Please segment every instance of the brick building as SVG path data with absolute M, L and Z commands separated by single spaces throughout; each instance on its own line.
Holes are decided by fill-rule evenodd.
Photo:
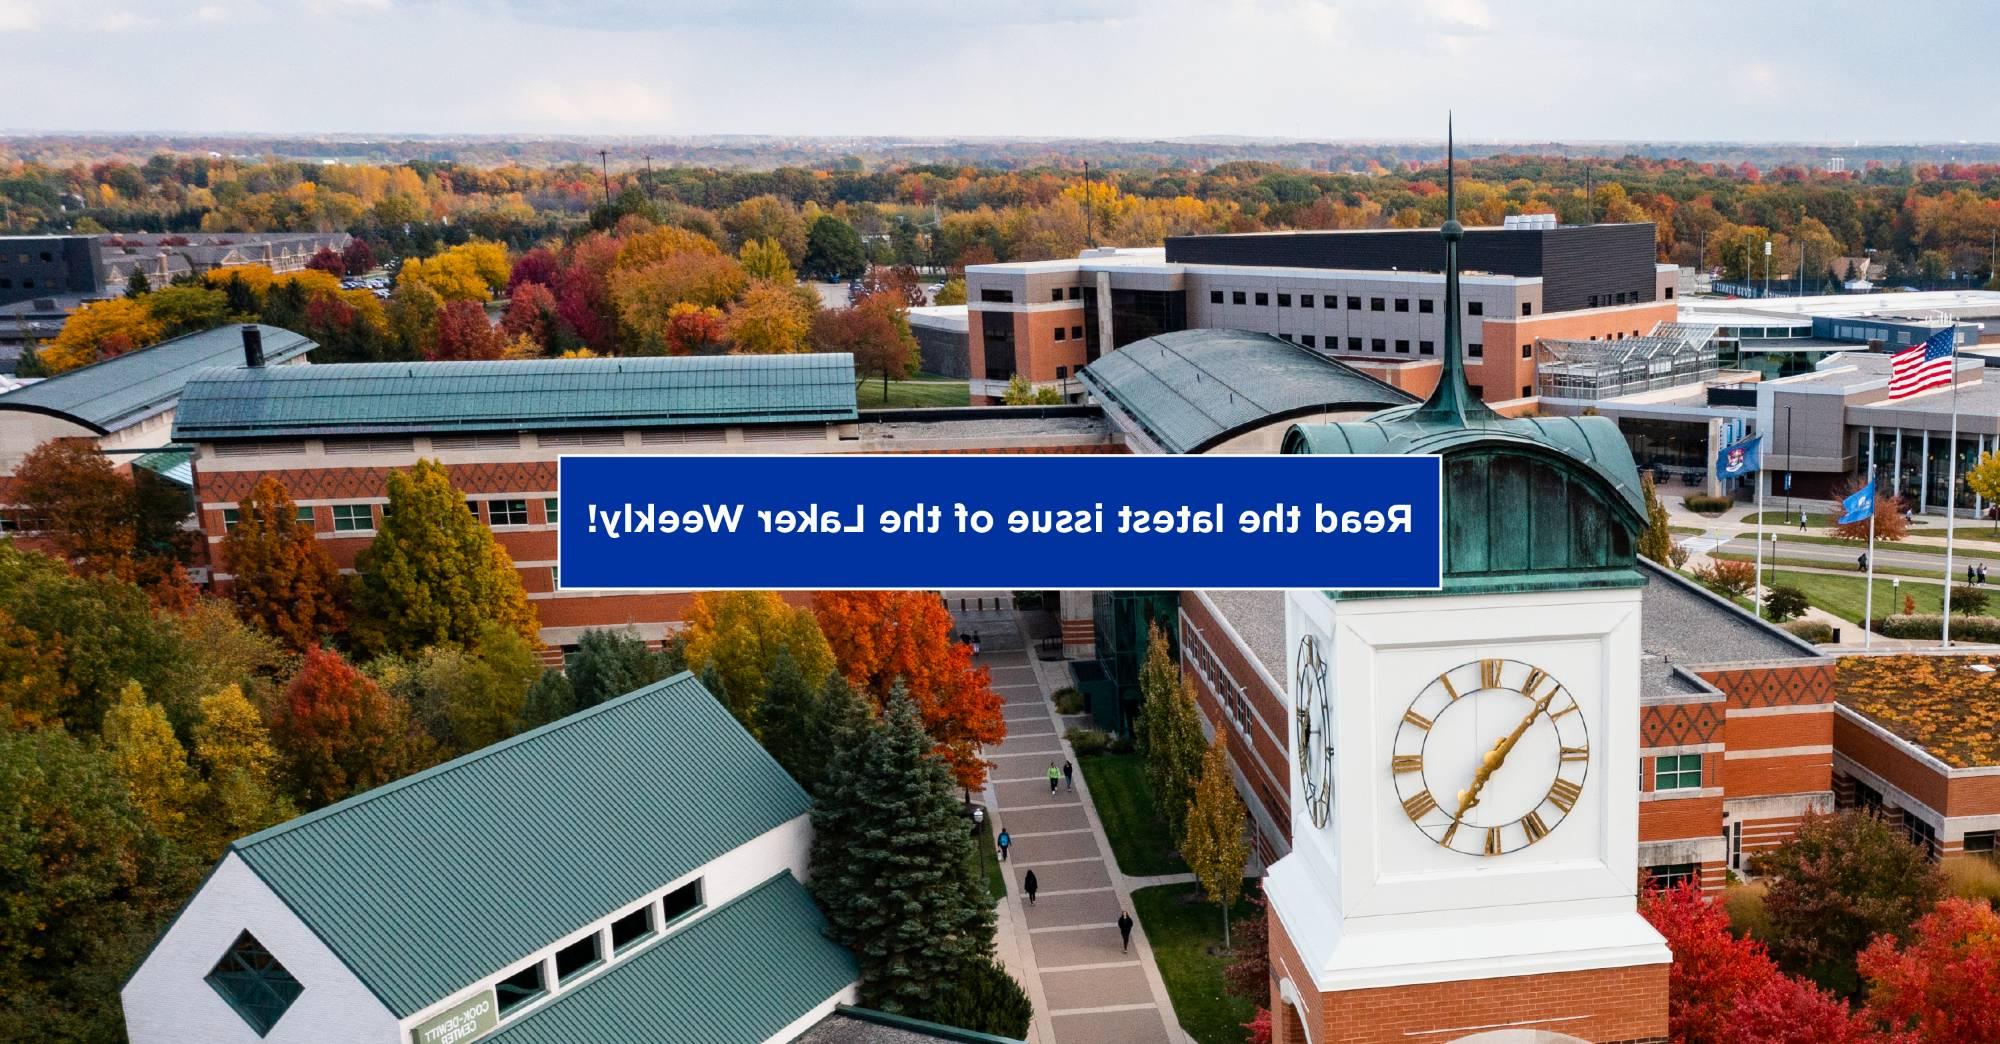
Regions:
M 1889 818 L 1939 859 L 1967 855 L 1994 857 L 1996 834 L 2000 834 L 2000 745 L 1990 727 L 1992 708 L 2000 705 L 2000 657 L 1920 653 L 1842 662 L 1834 721 L 1834 790 L 1840 806 L 1869 808 Z

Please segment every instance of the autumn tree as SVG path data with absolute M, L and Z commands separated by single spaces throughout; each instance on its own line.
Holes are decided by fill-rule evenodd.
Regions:
M 699 673 L 713 668 L 723 690 L 715 694 L 753 735 L 760 730 L 759 709 L 771 684 L 771 677 L 781 655 L 789 659 L 808 689 L 817 690 L 834 667 L 834 654 L 810 610 L 793 606 L 774 592 L 735 591 L 697 593 L 686 613 L 686 653 L 690 669 Z
M 900 680 L 917 706 L 925 726 L 963 788 L 977 788 L 986 780 L 987 764 L 979 755 L 980 746 L 1001 743 L 1006 733 L 1000 697 L 992 690 L 989 670 L 973 666 L 971 647 L 956 640 L 953 618 L 942 599 L 932 591 L 877 591 L 873 592 L 817 592 L 812 610 L 831 648 L 839 670 L 855 688 L 879 702 Z
M 377 263 L 374 252 L 365 239 L 355 235 L 341 251 L 342 270 L 349 275 L 361 275 L 375 268 Z
M 1908 536 L 1908 524 L 1899 507 L 1899 498 L 1890 491 L 1878 485 L 1877 495 L 1874 499 L 1874 537 L 1881 541 L 1901 541 Z M 1832 525 L 1832 534 L 1847 539 L 1865 541 L 1869 538 L 1869 521 L 1865 519 L 1853 523 Z M 1842 494 L 1843 498 L 1856 492 L 1866 485 L 1865 481 L 1849 482 Z
M 1922 850 L 1876 816 L 1861 810 L 1806 817 L 1794 838 L 1758 857 L 1753 868 L 1769 884 L 1764 907 L 1770 922 L 1770 952 L 1780 966 L 1795 974 L 1802 974 L 1838 994 L 1853 995 L 1859 986 L 1854 957 L 1878 934 L 1902 935 L 1944 895 L 1943 878 Z
M 218 290 L 197 285 L 170 285 L 153 291 L 146 295 L 144 302 L 148 313 L 159 326 L 159 338 L 165 339 L 213 329 L 230 320 L 226 295 Z
M 347 274 L 345 263 L 341 255 L 330 248 L 322 246 L 307 262 L 307 268 L 325 272 L 338 278 Z
M 420 282 L 397 285 L 385 314 L 402 358 L 429 358 L 435 350 L 440 316 L 444 309 L 444 299 L 431 287 Z
M 435 361 L 492 360 L 501 358 L 506 348 L 506 339 L 492 326 L 481 303 L 471 300 L 458 299 L 447 301 L 438 317 L 435 342 L 426 357 Z
M 879 375 L 886 399 L 889 380 L 908 377 L 917 367 L 919 347 L 908 321 L 907 314 L 895 296 L 877 293 L 867 296 L 850 308 L 821 311 L 815 318 L 813 340 L 822 351 L 852 353 L 856 371 L 864 376 Z
M 808 228 L 806 221 L 790 203 L 773 195 L 766 194 L 750 198 L 727 209 L 720 216 L 721 227 L 738 247 L 754 243 L 768 243 L 775 246 L 782 252 L 787 269 L 793 268 L 803 261 L 807 250 Z
M 796 276 L 791 259 L 784 248 L 774 239 L 766 238 L 744 241 L 739 252 L 739 261 L 748 275 L 752 278 L 788 286 L 796 281 Z
M 150 345 L 161 338 L 163 327 L 153 316 L 143 299 L 117 298 L 84 303 L 65 320 L 61 332 L 39 352 L 40 365 L 50 374 L 57 374 Z
M 1200 728 L 1200 714 L 1190 679 L 1184 679 L 1172 661 L 1168 640 L 1156 622 L 1149 625 L 1147 649 L 1140 676 L 1141 701 L 1135 739 L 1145 762 L 1146 774 L 1155 807 L 1166 821 L 1177 845 L 1185 835 L 1186 811 L 1201 769 L 1207 745 Z
M 934 295 L 933 302 L 937 306 L 962 305 L 967 303 L 967 299 L 965 283 L 963 277 L 956 277 L 946 281 L 940 290 Z
M 509 268 L 505 247 L 497 243 L 475 240 L 447 249 L 428 258 L 410 258 L 404 261 L 397 275 L 397 288 L 399 292 L 407 285 L 419 284 L 427 286 L 445 301 L 461 300 L 479 302 L 489 299 L 507 287 Z
M 1061 404 L 1063 400 L 1061 392 L 1053 387 L 1036 387 L 1020 374 L 1015 374 L 1010 379 L 1002 394 L 1002 404 L 1011 406 L 1032 405 L 1054 405 Z
M 206 780 L 202 819 L 204 828 L 223 844 L 296 816 L 297 810 L 279 787 L 278 774 L 280 760 L 261 714 L 233 683 L 201 698 L 199 719 L 192 731 L 194 758 Z
M 1269 925 L 1267 904 L 1261 896 L 1254 896 L 1247 902 L 1252 914 L 1236 926 L 1232 959 L 1224 971 L 1224 987 L 1229 994 L 1259 1004 L 1268 1001 L 1271 976 L 1268 930 Z
M 727 310 L 727 327 L 729 338 L 737 353 L 758 355 L 801 353 L 809 350 L 812 325 L 812 312 L 797 294 L 786 288 L 761 282 L 749 287 Z
M 100 733 L 111 770 L 127 784 L 132 804 L 152 828 L 164 836 L 180 840 L 188 836 L 188 815 L 200 798 L 200 783 L 189 766 L 186 752 L 162 708 L 146 699 L 143 689 L 135 682 L 128 682 L 105 718 Z
M 45 638 L 16 620 L 11 612 L 0 607 L 0 728 L 34 728 L 57 724 L 76 692 L 75 686 L 64 673 L 64 635 L 52 634 Z
M 286 758 L 289 772 L 310 807 L 318 807 L 396 779 L 418 766 L 425 756 L 414 737 L 407 707 L 389 697 L 375 683 L 332 650 L 308 649 L 300 670 L 286 688 L 279 703 L 273 735 Z
M 867 256 L 860 237 L 852 226 L 836 217 L 829 214 L 818 217 L 808 231 L 806 250 L 799 269 L 810 278 L 825 281 L 843 281 L 861 276 L 867 268 Z
M 452 669 L 430 671 L 424 682 L 435 689 L 447 731 L 440 739 L 451 751 L 461 753 L 480 749 L 513 735 L 520 729 L 522 712 L 528 690 L 542 675 L 543 669 L 536 652 L 538 646 L 511 629 L 489 621 L 471 647 L 463 652 L 449 647 L 430 651 L 439 658 L 452 660 Z
M 185 589 L 186 581 L 177 568 L 192 552 L 192 536 L 181 527 L 188 512 L 185 495 L 148 472 L 123 474 L 87 439 L 54 439 L 30 451 L 15 468 L 11 499 L 39 523 L 40 536 L 60 555 L 86 572 L 112 574 L 152 587 L 169 584 Z
M 1249 851 L 1245 831 L 1245 811 L 1235 791 L 1224 737 L 1219 731 L 1204 751 L 1201 774 L 1185 809 L 1185 838 L 1181 846 L 1184 856 L 1208 899 L 1223 908 L 1223 948 L 1230 948 L 1229 910 L 1241 894 Z
M 1966 483 L 1975 493 L 1989 503 L 2000 503 L 2000 453 L 1988 453 L 1981 456 L 1975 466 L 1966 473 Z M 2000 528 L 2000 513 L 1994 513 L 1995 528 Z
M 1648 891 L 1640 897 L 1639 912 L 1664 937 L 1674 957 L 1668 980 L 1668 1028 L 1672 1040 L 1694 1044 L 1720 1040 L 1738 998 L 1781 974 L 1760 943 L 1733 935 L 1722 904 L 1709 902 L 1690 881 L 1669 889 Z
M 232 597 L 242 617 L 298 651 L 319 643 L 344 629 L 344 615 L 338 602 L 342 588 L 339 572 L 279 479 L 267 473 L 239 502 L 237 523 L 223 535 L 222 554 L 233 575 Z
M 555 293 L 545 284 L 538 282 L 521 282 L 513 288 L 500 330 L 509 340 L 528 336 L 545 351 L 562 346 L 563 336 Z
M 2000 917 L 1987 902 L 1950 897 L 1913 923 L 1907 932 L 1880 934 L 1858 957 L 1858 968 L 1867 988 L 1867 1013 L 1900 1041 L 1923 1044 L 2000 1040 Z M 1899 949 L 1899 937 L 1909 940 Z
M 387 482 L 388 505 L 373 542 L 357 556 L 353 633 L 371 650 L 409 653 L 440 643 L 471 645 L 490 622 L 513 630 L 531 643 L 538 640 L 538 623 L 509 554 L 466 508 L 464 494 L 453 485 L 445 468 L 434 460 L 421 460 L 411 468 L 392 472 Z
M 662 334 L 661 346 L 668 355 L 702 355 L 717 354 L 727 349 L 728 333 L 725 315 L 720 309 L 710 306 L 701 306 L 688 302 L 676 303 L 669 311 L 666 327 Z
M 1669 517 L 1657 494 L 1651 470 L 1641 471 L 1642 491 L 1644 495 L 1648 516 L 1648 528 L 1641 536 L 1638 548 L 1639 554 L 1665 567 L 1677 568 L 1680 563 L 1674 561 L 1675 546 L 1669 526 Z M 1685 560 L 1685 552 L 1681 557 Z

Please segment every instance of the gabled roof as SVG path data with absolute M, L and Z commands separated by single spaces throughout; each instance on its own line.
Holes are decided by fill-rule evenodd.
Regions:
M 685 673 L 240 840 L 230 847 L 399 1018 L 441 999 L 808 811 L 807 795 L 690 674 Z
M 761 1044 L 858 979 L 858 969 L 849 951 L 823 936 L 825 921 L 804 887 L 788 873 L 781 873 L 560 996 L 551 1003 L 491 1035 L 496 1044 Z
M 773 356 L 710 356 L 344 364 L 209 372 L 190 382 L 176 416 L 175 437 L 178 441 L 325 435 L 834 422 L 857 419 L 854 365 L 850 354 L 828 353 Z
M 1136 341 L 1091 363 L 1078 376 L 1091 393 L 1129 416 L 1166 451 L 1177 454 L 1198 453 L 1247 429 L 1290 417 L 1340 410 L 1371 411 L 1414 401 L 1408 394 L 1344 364 L 1270 334 L 1228 330 L 1199 329 L 1168 333 Z
M 227 325 L 162 342 L 69 371 L 0 396 L 0 409 L 36 412 L 67 419 L 105 435 L 172 408 L 194 375 L 218 367 L 242 367 L 243 357 L 241 326 Z M 317 344 L 292 330 L 260 325 L 266 362 L 273 367 L 311 351 Z

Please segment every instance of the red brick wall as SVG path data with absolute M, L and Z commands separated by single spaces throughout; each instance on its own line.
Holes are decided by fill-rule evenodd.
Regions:
M 1621 333 L 1627 336 L 1648 333 L 1658 322 L 1674 322 L 1677 317 L 1677 302 L 1663 301 L 1649 307 L 1550 313 L 1542 316 L 1486 317 L 1482 323 L 1482 359 L 1467 360 L 1468 381 L 1481 387 L 1482 399 L 1500 401 L 1521 397 L 1521 388 L 1534 386 L 1535 363 L 1532 357 L 1522 358 L 1522 347 L 1542 338 L 1563 340 L 1609 339 Z
M 1724 799 L 1720 796 L 1708 797 L 1693 797 L 1642 801 L 1639 806 L 1639 841 L 1645 842 L 1717 837 L 1721 832 Z
M 1833 744 L 1842 754 L 1907 793 L 1928 807 L 1951 814 L 1947 780 L 1943 773 L 1919 760 L 1858 724 L 1836 716 L 1833 725 Z
M 1227 638 L 1219 621 L 1191 593 L 1181 599 L 1182 674 L 1194 680 L 1198 705 L 1214 729 L 1224 736 L 1231 758 L 1253 785 L 1245 800 L 1256 800 L 1284 834 L 1284 843 L 1289 845 L 1289 756 L 1276 736 L 1288 735 L 1289 718 L 1281 696 L 1266 686 L 1242 650 Z M 1247 732 L 1232 717 L 1221 695 L 1210 688 L 1204 673 L 1219 673 L 1236 686 L 1254 719 Z M 1277 850 L 1269 840 L 1260 838 L 1260 851 L 1272 856 Z

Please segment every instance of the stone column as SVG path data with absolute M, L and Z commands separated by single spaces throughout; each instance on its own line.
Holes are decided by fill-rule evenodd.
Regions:
M 1094 634 L 1093 592 L 1066 590 L 1059 593 L 1059 619 L 1065 659 L 1091 659 L 1095 657 Z
M 1919 475 L 1918 479 L 1919 491 L 1919 502 L 1918 513 L 1928 513 L 1928 480 L 1930 440 L 1930 433 L 1927 427 L 1922 433 L 1922 441 L 1920 447 Z
M 1111 276 L 1107 270 L 1095 273 L 1097 304 L 1097 320 L 1100 356 L 1109 354 L 1118 347 L 1114 334 L 1111 299 L 1112 295 Z

